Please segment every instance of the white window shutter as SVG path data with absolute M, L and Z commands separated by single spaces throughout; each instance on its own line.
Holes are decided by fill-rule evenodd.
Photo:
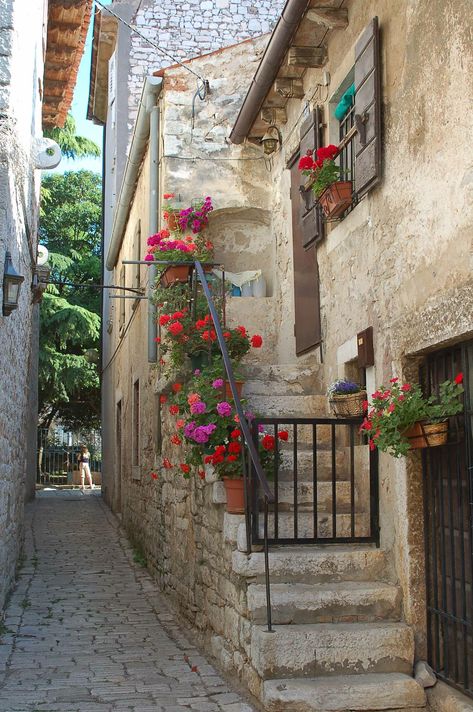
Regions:
M 108 106 L 112 105 L 116 97 L 116 56 L 114 52 L 109 60 L 108 67 Z

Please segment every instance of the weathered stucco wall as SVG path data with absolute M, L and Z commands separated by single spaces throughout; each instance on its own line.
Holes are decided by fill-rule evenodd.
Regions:
M 36 449 L 35 429 L 26 430 L 35 414 L 33 407 L 35 402 L 36 382 L 29 379 L 35 374 L 35 360 L 37 356 L 37 332 L 33 327 L 33 307 L 31 303 L 32 259 L 36 258 L 36 227 L 39 191 L 39 171 L 35 171 L 32 161 L 33 138 L 41 135 L 41 106 L 37 80 L 42 76 L 43 1 L 35 0 L 26 5 L 20 1 L 2 3 L 0 10 L 0 245 L 0 278 L 3 282 L 3 268 L 6 251 L 10 251 L 15 269 L 25 277 L 21 290 L 19 308 L 7 317 L 0 316 L 0 392 L 0 610 L 11 585 L 23 537 L 23 506 L 26 490 L 31 497 L 35 479 L 35 461 L 31 451 Z M 33 470 L 27 471 L 28 458 Z M 0 301 L 4 292 L 0 291 Z
M 375 380 L 379 385 L 395 375 L 416 379 L 416 355 L 473 334 L 472 287 L 472 161 L 464 142 L 472 127 L 470 106 L 473 95 L 471 40 L 472 26 L 463 20 L 468 14 L 468 3 L 391 2 L 350 2 L 348 27 L 330 34 L 326 69 L 332 78 L 328 88 L 323 87 L 321 70 L 308 71 L 304 79 L 305 99 L 289 101 L 287 125 L 281 127 L 284 142 L 300 116 L 301 106 L 316 93 L 315 103 L 324 104 L 327 124 L 328 103 L 353 66 L 355 40 L 374 15 L 378 15 L 381 30 L 383 115 L 384 179 L 343 221 L 328 226 L 328 235 L 318 248 L 324 359 L 322 370 L 325 386 L 343 371 L 344 365 L 337 356 L 338 349 L 368 326 L 374 326 Z M 421 468 L 418 454 L 399 461 L 380 455 L 381 545 L 393 551 L 404 593 L 405 617 L 416 626 L 419 657 L 425 654 L 425 623 Z M 285 165 L 299 138 L 295 129 L 284 150 L 275 157 L 272 178 L 274 229 L 277 239 L 278 278 L 283 291 L 287 265 L 292 259 L 288 174 Z M 338 136 L 326 128 L 323 143 L 338 143 Z M 281 350 L 291 337 L 281 323 Z M 291 285 L 283 292 L 287 308 L 291 308 Z M 309 358 L 319 360 L 316 352 Z M 461 75 L 461 93 L 457 81 Z

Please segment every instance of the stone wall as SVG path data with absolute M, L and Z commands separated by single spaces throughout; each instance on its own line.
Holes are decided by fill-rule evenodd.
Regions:
M 27 469 L 27 460 L 34 465 L 34 451 L 36 447 L 36 432 L 30 428 L 30 440 L 26 434 L 31 419 L 35 419 L 36 381 L 30 379 L 36 370 L 37 346 L 37 331 L 33 327 L 33 313 L 38 309 L 31 304 L 32 261 L 36 256 L 36 224 L 38 216 L 39 172 L 34 170 L 32 154 L 34 136 L 41 136 L 41 106 L 38 81 L 42 74 L 43 4 L 41 0 L 34 0 L 26 4 L 20 0 L 1 3 L 0 12 L 0 108 L 2 115 L 0 122 L 0 275 L 3 282 L 3 268 L 6 250 L 10 251 L 15 269 L 26 278 L 21 288 L 19 308 L 7 317 L 0 316 L 0 522 L 0 609 L 11 585 L 22 542 L 25 487 L 30 496 L 34 487 L 35 469 Z

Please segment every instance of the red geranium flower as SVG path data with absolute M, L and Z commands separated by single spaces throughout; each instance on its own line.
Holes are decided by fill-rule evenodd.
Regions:
M 234 462 L 238 459 L 236 455 L 230 455 L 227 457 L 227 461 L 230 462 Z
M 183 444 L 181 439 L 177 434 L 173 434 L 170 439 L 172 444 L 179 445 Z
M 275 438 L 272 436 L 267 434 L 263 437 L 262 441 L 262 445 L 265 450 L 269 451 L 274 449 L 275 445 Z
M 205 471 L 201 470 L 199 470 L 198 473 L 199 478 L 202 480 L 204 480 L 206 475 L 205 476 Z
M 173 415 L 177 415 L 179 412 L 179 407 L 176 405 L 171 405 L 169 408 L 170 413 Z
M 166 314 L 160 315 L 159 322 L 161 326 L 165 326 L 171 319 L 171 316 Z
M 245 327 L 240 325 L 235 328 L 240 332 L 242 336 L 246 336 L 246 331 Z
M 164 395 L 160 395 L 160 403 L 163 404 L 167 402 L 167 396 L 163 394 Z
M 220 455 L 226 452 L 226 448 L 224 445 L 220 445 L 215 448 L 215 453 L 216 455 Z
M 223 335 L 225 339 L 227 339 L 231 338 L 231 333 L 229 331 L 225 331 L 224 333 L 223 331 Z
M 461 372 L 459 372 L 455 378 L 454 381 L 456 384 L 461 384 L 463 381 L 463 373 Z
M 151 478 L 155 480 L 158 479 L 158 476 L 156 472 L 151 472 L 150 474 Z
M 213 457 L 212 455 L 208 455 L 204 457 L 204 462 L 205 464 L 209 464 L 213 461 Z
M 299 170 L 311 170 L 314 166 L 314 162 L 312 156 L 308 155 L 306 155 L 300 158 L 298 166 Z
M 239 429 L 235 429 L 230 433 L 230 437 L 234 439 L 235 439 L 241 436 L 241 432 Z
M 401 390 L 404 392 L 407 392 L 411 390 L 412 388 L 411 384 L 407 383 L 401 386 Z
M 178 393 L 182 388 L 182 384 L 178 382 L 177 382 L 172 385 L 172 389 L 174 393 Z
M 238 442 L 230 442 L 228 446 L 228 452 L 234 454 L 239 454 L 241 450 L 241 444 Z
M 172 464 L 169 460 L 168 458 L 164 458 L 162 464 L 162 466 L 166 469 L 172 469 L 173 465 Z
M 376 445 L 373 439 L 370 439 L 369 442 L 369 447 L 371 451 L 374 451 L 376 449 Z
M 181 319 L 185 316 L 184 315 L 183 312 L 179 311 L 172 314 L 172 319 L 176 320 Z
M 190 466 L 184 463 L 180 463 L 180 468 L 184 474 L 188 474 L 190 471 Z
M 369 406 L 369 402 L 366 400 L 365 399 L 362 403 L 362 407 L 364 412 L 368 410 Z
M 168 328 L 169 332 L 173 334 L 173 335 L 177 335 L 181 333 L 182 332 L 184 327 L 183 326 L 180 322 L 176 321 L 171 324 Z
M 278 438 L 283 441 L 287 441 L 288 439 L 288 431 L 280 431 L 278 434 Z
M 258 348 L 262 346 L 263 341 L 261 336 L 259 335 L 254 335 L 251 339 L 251 343 L 254 348 Z
M 173 193 L 165 193 L 163 196 L 164 199 L 167 200 L 175 197 L 175 194 Z
M 395 378 L 390 379 L 390 383 L 395 383 L 399 380 L 397 377 Z

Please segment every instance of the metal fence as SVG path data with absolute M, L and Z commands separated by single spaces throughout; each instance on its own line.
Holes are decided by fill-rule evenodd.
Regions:
M 74 471 L 79 470 L 78 461 L 81 445 L 87 445 L 91 455 L 90 468 L 93 473 L 101 473 L 102 462 L 101 457 L 101 431 L 74 432 L 58 426 L 50 429 L 38 429 L 37 470 L 37 482 L 42 484 L 73 485 Z

